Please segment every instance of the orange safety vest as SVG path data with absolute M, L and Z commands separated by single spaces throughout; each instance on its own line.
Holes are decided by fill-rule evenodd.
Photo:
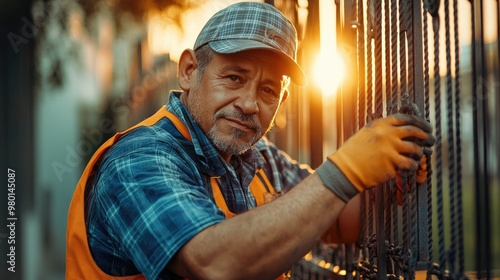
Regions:
M 146 279 L 142 274 L 122 277 L 108 275 L 100 269 L 93 259 L 88 245 L 86 225 L 84 218 L 84 199 L 87 182 L 93 170 L 95 165 L 108 149 L 120 139 L 124 135 L 134 129 L 141 126 L 151 126 L 155 124 L 164 117 L 169 118 L 182 135 L 191 141 L 191 137 L 187 128 L 178 118 L 164 107 L 163 107 L 152 116 L 132 127 L 122 132 L 116 134 L 108 140 L 95 152 L 85 169 L 77 185 L 69 208 L 66 239 L 67 243 L 66 256 L 66 279 L 118 279 L 127 280 Z M 250 188 L 258 206 L 263 204 L 269 200 L 269 195 L 273 195 L 275 191 L 264 173 L 261 169 L 258 174 L 250 183 Z M 211 178 L 211 184 L 214 197 L 217 205 L 225 213 L 226 219 L 235 216 L 228 208 L 225 201 L 218 184 L 216 178 Z M 281 275 L 278 279 L 285 279 Z

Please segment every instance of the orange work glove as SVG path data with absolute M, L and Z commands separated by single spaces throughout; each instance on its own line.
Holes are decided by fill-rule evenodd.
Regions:
M 328 182 L 332 177 L 325 176 L 327 169 L 337 174 L 332 166 L 337 167 L 354 188 L 359 192 L 375 186 L 395 177 L 398 169 L 407 172 L 415 172 L 418 168 L 418 161 L 423 155 L 423 147 L 430 147 L 434 144 L 435 140 L 431 133 L 432 129 L 431 125 L 422 118 L 414 115 L 397 114 L 384 118 L 375 120 L 369 123 L 344 143 L 337 152 L 327 157 L 331 164 L 325 163 L 317 169 L 324 185 L 336 193 L 347 194 L 343 200 L 350 199 L 353 195 L 352 191 L 346 191 L 345 180 L 340 183 L 341 187 L 336 187 L 334 183 Z
M 416 173 L 416 180 L 417 184 L 421 184 L 425 182 L 426 182 L 428 173 L 427 170 L 427 157 L 425 153 L 424 154 L 421 159 L 419 165 L 419 167 Z M 399 205 L 402 205 L 402 195 L 403 181 L 402 177 L 403 175 L 399 172 L 397 172 L 396 179 L 396 185 L 398 189 L 397 194 L 397 200 Z M 411 188 L 412 182 L 407 182 L 407 192 L 411 191 Z
M 419 168 L 417 171 L 417 183 L 420 184 L 424 183 L 427 179 L 427 156 L 424 154 L 421 159 L 420 162 Z

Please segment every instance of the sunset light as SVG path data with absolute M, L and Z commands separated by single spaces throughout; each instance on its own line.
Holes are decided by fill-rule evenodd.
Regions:
M 330 1 L 320 0 L 320 51 L 315 60 L 313 68 L 312 78 L 314 82 L 322 91 L 323 96 L 330 97 L 334 95 L 344 76 L 345 66 L 344 62 L 337 50 L 337 46 L 335 29 L 335 6 L 334 1 Z
M 314 65 L 313 72 L 313 78 L 315 83 L 320 87 L 322 91 L 324 96 L 330 96 L 334 95 L 343 78 L 344 78 L 345 64 L 343 58 L 333 49 L 329 51 L 323 51 L 317 55 Z

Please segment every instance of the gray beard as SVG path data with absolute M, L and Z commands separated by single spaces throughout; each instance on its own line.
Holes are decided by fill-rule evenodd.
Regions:
M 242 145 L 230 140 L 226 141 L 221 138 L 217 136 L 217 130 L 213 126 L 207 134 L 207 136 L 216 148 L 219 151 L 226 154 L 237 155 L 241 154 L 245 152 L 253 146 L 261 137 L 260 133 L 254 135 L 254 137 L 249 141 Z M 232 132 L 235 140 L 244 135 L 244 132 L 233 128 Z
M 218 150 L 223 153 L 233 155 L 237 155 L 241 154 L 245 152 L 253 146 L 262 136 L 262 131 L 260 125 L 253 121 L 252 116 L 242 114 L 241 112 L 227 113 L 219 111 L 214 116 L 214 122 L 223 117 L 228 116 L 250 123 L 255 127 L 254 136 L 247 142 L 243 144 L 233 140 L 234 139 L 236 140 L 244 136 L 246 133 L 240 130 L 236 129 L 232 129 L 232 134 L 233 138 L 230 140 L 226 140 L 219 136 L 215 125 L 208 131 L 207 136 L 216 148 Z
M 260 125 L 254 119 L 252 115 L 246 115 L 236 109 L 234 112 L 228 112 L 228 113 L 220 111 L 213 116 L 214 124 L 206 134 L 208 138 L 219 152 L 229 155 L 238 155 L 244 153 L 259 141 L 264 134 Z M 245 132 L 234 128 L 232 131 L 233 136 L 231 140 L 224 140 L 219 134 L 215 126 L 215 122 L 223 116 L 229 116 L 251 124 L 254 128 L 254 136 L 247 142 L 242 145 L 241 143 L 234 141 L 245 135 Z M 194 102 L 188 105 L 192 116 L 196 123 L 201 124 L 201 116 L 203 111 L 202 107 L 203 105 L 198 102 Z M 192 89 L 192 93 L 198 93 L 198 84 Z M 271 126 L 265 131 L 267 132 L 273 126 Z M 274 120 L 272 122 L 274 125 Z

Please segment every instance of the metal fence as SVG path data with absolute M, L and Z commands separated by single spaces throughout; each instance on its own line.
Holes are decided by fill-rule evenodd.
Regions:
M 349 78 L 338 92 L 337 130 L 342 132 L 343 141 L 371 120 L 396 113 L 419 114 L 431 122 L 437 141 L 432 151 L 427 151 L 428 180 L 417 184 L 415 173 L 403 178 L 403 187 L 399 190 L 394 180 L 362 194 L 362 229 L 357 245 L 335 247 L 320 245 L 291 270 L 292 279 L 422 279 L 491 279 L 499 276 L 494 273 L 500 259 L 493 256 L 495 233 L 491 226 L 499 222 L 491 204 L 500 197 L 491 198 L 493 188 L 499 188 L 499 132 L 498 128 L 500 103 L 499 42 L 499 1 L 495 1 L 496 14 L 493 19 L 486 17 L 484 3 L 480 0 L 463 1 L 467 10 L 460 13 L 458 0 L 426 0 L 422 1 L 388 0 L 337 0 L 337 40 L 346 60 L 350 61 Z M 467 187 L 474 198 L 467 211 L 472 212 L 472 234 L 468 238 L 474 251 L 466 253 L 464 249 L 464 154 L 470 154 L 472 184 Z M 497 28 L 496 42 L 485 42 L 484 24 L 495 24 Z M 460 32 L 470 33 L 470 57 L 463 56 Z M 473 125 L 466 132 L 470 142 L 464 149 L 463 110 L 470 107 L 465 118 Z M 473 270 L 465 271 L 466 256 L 472 262 Z M 467 73 L 462 75 L 460 65 L 468 65 Z

